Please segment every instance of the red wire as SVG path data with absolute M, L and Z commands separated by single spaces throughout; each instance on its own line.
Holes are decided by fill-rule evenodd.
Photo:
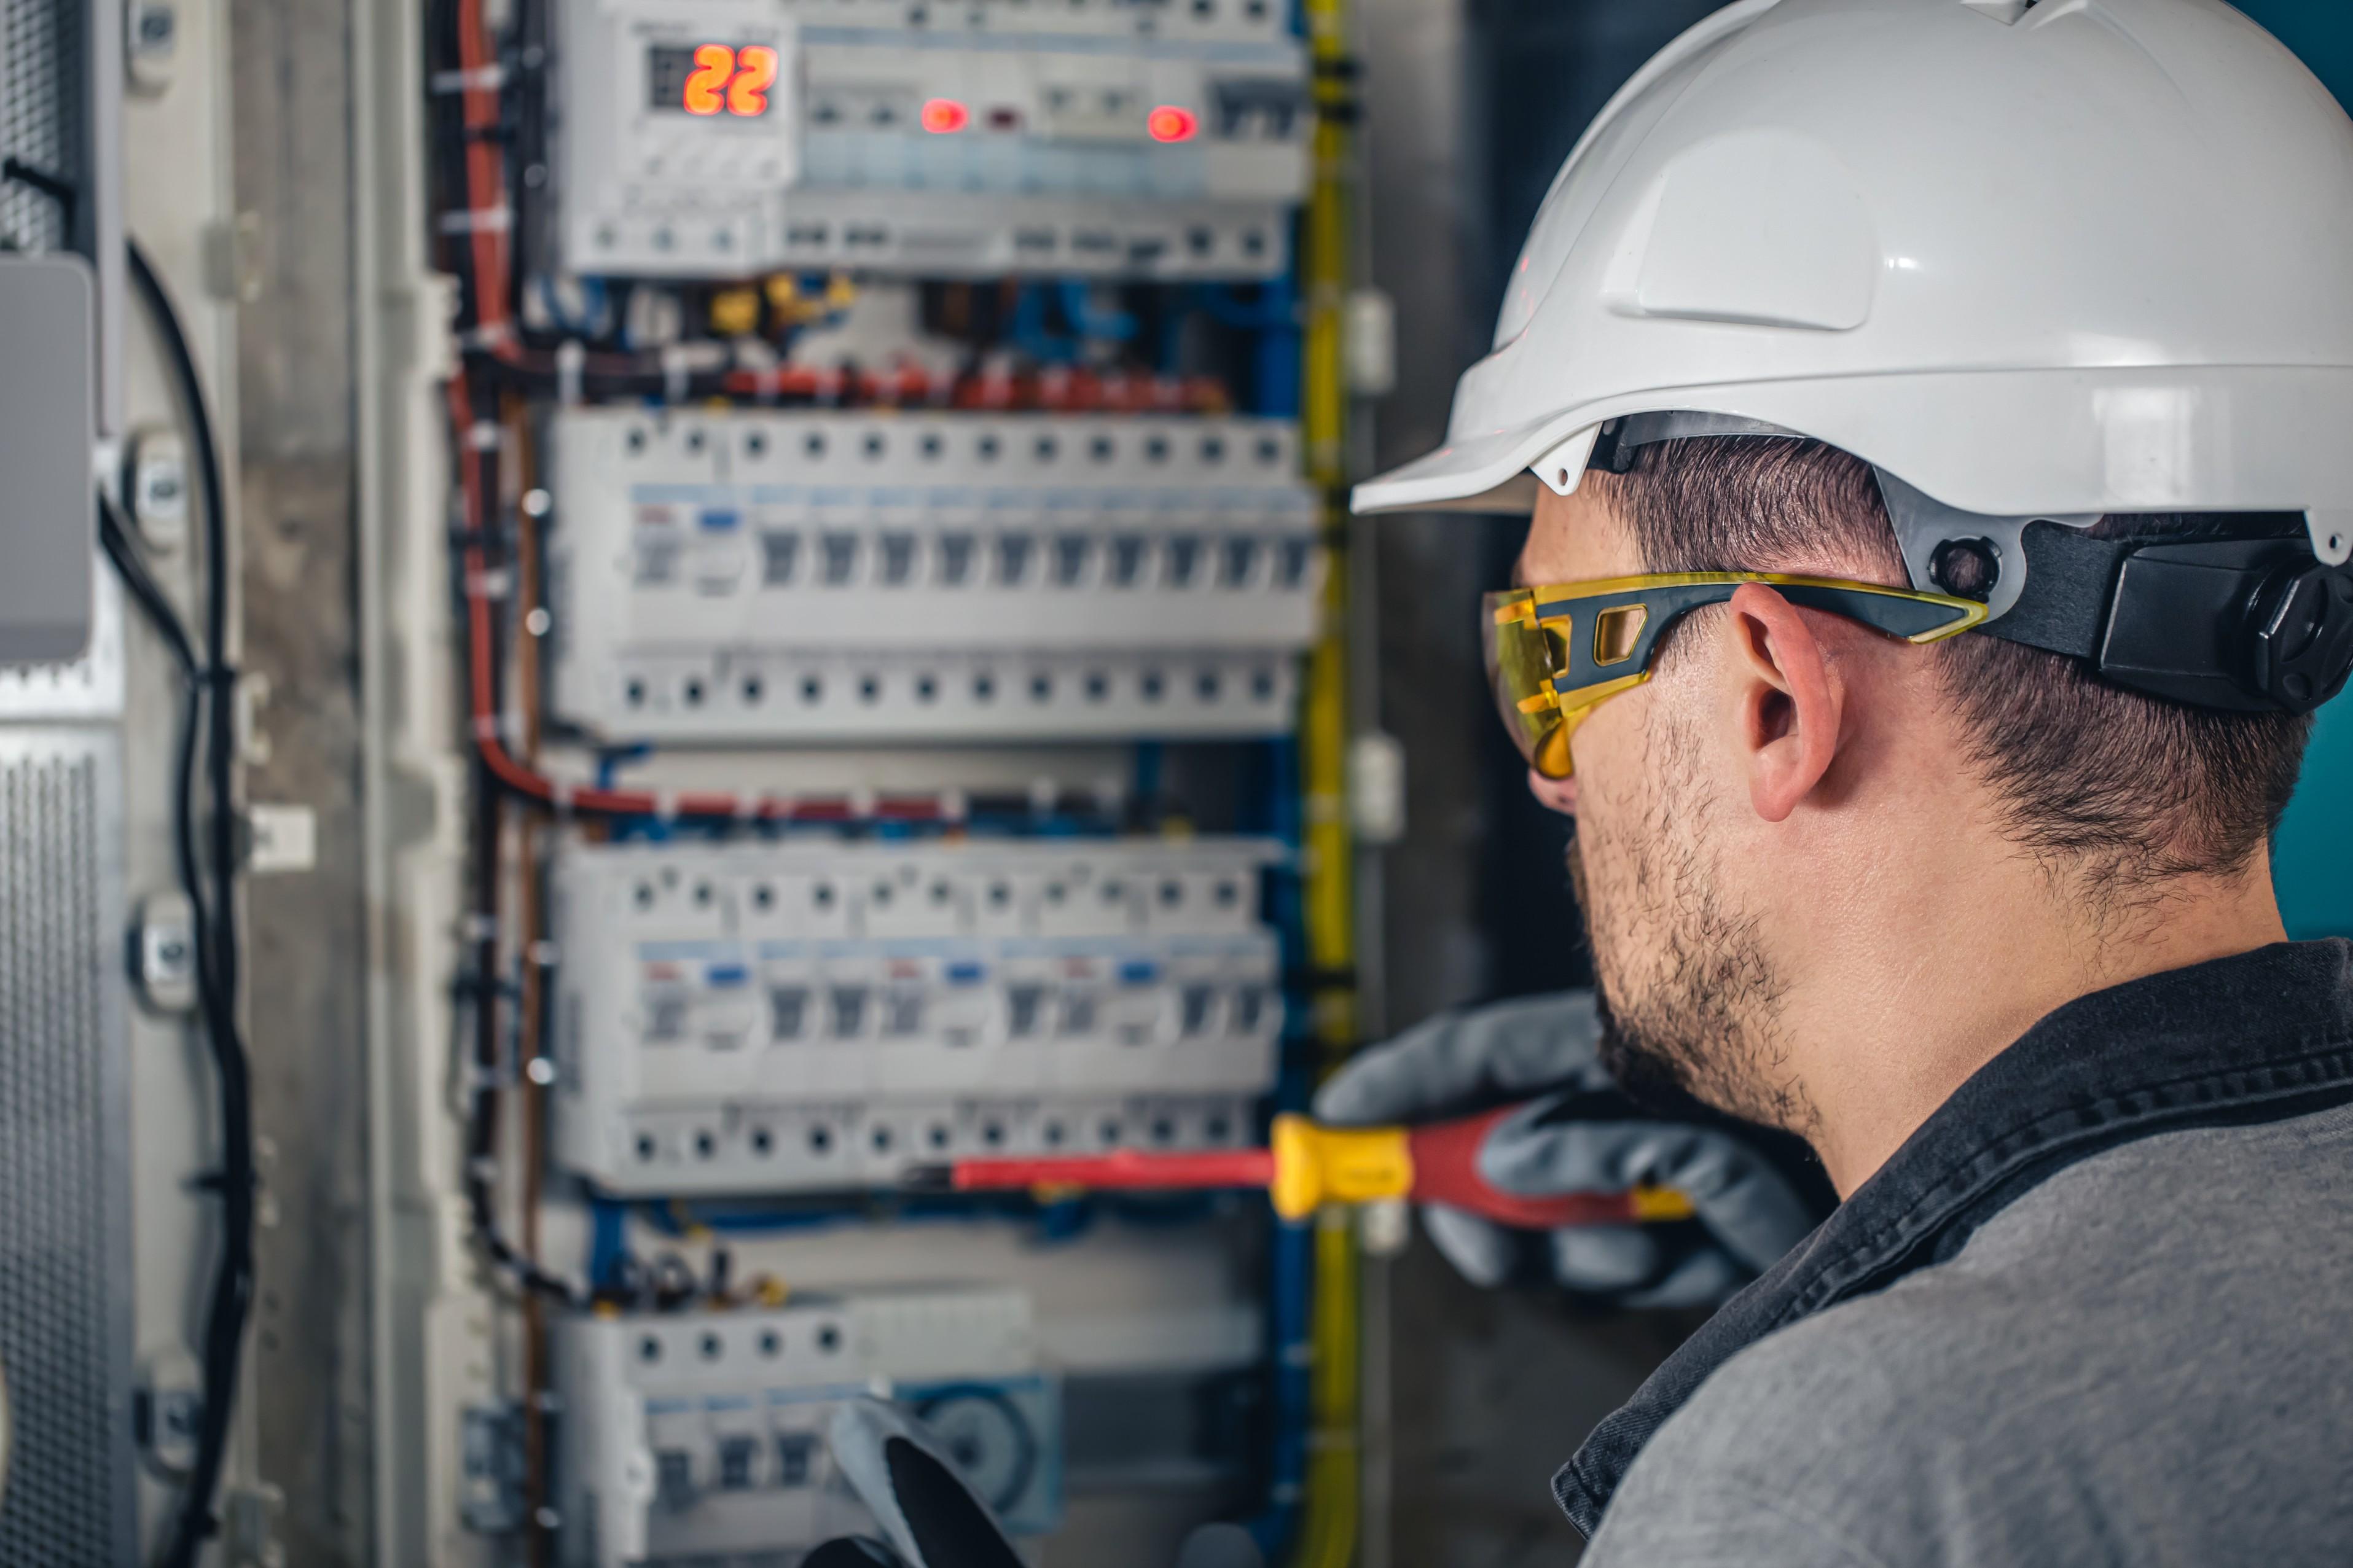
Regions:
M 937 795 L 881 796 L 866 811 L 846 797 L 807 798 L 694 792 L 666 798 L 649 792 L 567 786 L 516 760 L 507 750 L 501 734 L 493 663 L 494 630 L 482 541 L 489 511 L 479 462 L 474 461 L 468 439 L 473 425 L 470 394 L 462 375 L 447 384 L 450 415 L 458 440 L 468 538 L 464 546 L 471 719 L 475 746 L 484 765 L 506 789 L 544 804 L 584 813 L 736 820 L 837 822 L 871 818 L 933 821 L 947 819 L 952 813 Z

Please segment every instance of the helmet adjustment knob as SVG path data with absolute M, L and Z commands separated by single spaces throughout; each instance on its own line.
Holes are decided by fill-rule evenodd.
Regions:
M 2337 694 L 2353 670 L 2353 571 L 2314 563 L 2276 575 L 2258 593 L 2253 605 L 2252 675 L 2256 687 L 2280 707 L 2293 713 L 2307 713 Z

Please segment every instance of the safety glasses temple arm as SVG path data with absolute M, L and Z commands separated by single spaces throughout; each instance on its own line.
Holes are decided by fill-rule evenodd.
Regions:
M 1974 601 L 1847 580 L 1757 572 L 1753 574 L 1665 574 L 1533 588 L 1496 604 L 1493 614 L 1499 626 L 1529 626 L 1556 631 L 1569 665 L 1555 672 L 1555 687 L 1562 695 L 1647 668 L 1666 628 L 1691 611 L 1730 599 L 1741 585 L 1753 583 L 1772 587 L 1796 605 L 1841 616 L 1914 643 L 1928 643 L 1963 632 L 1984 622 L 1987 607 Z M 1626 628 L 1621 638 L 1609 638 L 1604 629 L 1614 617 Z

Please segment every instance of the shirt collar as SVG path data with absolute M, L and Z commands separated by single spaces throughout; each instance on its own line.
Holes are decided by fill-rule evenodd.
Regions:
M 2118 1144 L 2185 1126 L 2280 1120 L 2353 1098 L 2353 942 L 2284 943 L 2137 980 L 2079 998 L 2051 1013 L 1962 1084 L 1867 1182 L 1780 1262 L 1733 1299 L 1654 1372 L 1624 1406 L 1602 1422 L 1553 1481 L 1555 1495 L 1577 1528 L 1590 1537 L 1618 1484 L 1649 1439 L 1716 1368 L 1765 1336 L 1844 1300 L 1869 1293 L 1953 1253 L 1988 1218 L 2060 1169 Z

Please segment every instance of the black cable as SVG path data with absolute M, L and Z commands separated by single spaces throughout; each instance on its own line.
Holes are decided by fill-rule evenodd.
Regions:
M 499 968 L 498 882 L 504 790 L 477 749 L 471 767 L 472 825 L 470 910 L 473 958 L 466 985 L 472 1008 L 472 1087 L 468 1098 L 464 1183 L 473 1238 L 493 1265 L 507 1271 L 523 1289 L 569 1306 L 586 1305 L 586 1299 L 567 1281 L 545 1270 L 509 1242 L 499 1223 L 494 1179 L 498 1155 L 498 1112 L 505 1075 L 496 1003 L 503 988 Z M 460 456 L 480 465 L 478 484 L 486 514 L 499 503 L 499 452 L 491 448 Z M 486 568 L 506 536 L 487 514 L 473 522 L 480 530 Z M 491 647 L 490 688 L 499 689 L 501 675 L 494 659 L 504 640 L 494 614 Z M 466 611 L 463 575 L 455 584 L 461 620 Z M 470 690 L 472 672 L 460 664 L 461 692 Z
M 219 1524 L 215 1510 L 254 1286 L 255 1175 L 248 1059 L 237 1016 L 241 969 L 235 905 L 238 855 L 234 784 L 237 675 L 227 659 L 230 559 L 221 453 L 188 334 L 155 268 L 139 246 L 126 240 L 130 276 L 161 338 L 197 458 L 206 563 L 201 661 L 192 664 L 199 694 L 179 742 L 184 779 L 201 741 L 209 815 L 204 826 L 210 897 L 199 886 L 189 893 L 196 912 L 198 986 L 217 1081 L 222 1136 L 221 1169 L 212 1182 L 222 1201 L 222 1245 L 207 1304 L 202 1350 L 204 1401 L 196 1453 L 164 1561 L 171 1568 L 192 1568 Z M 184 882 L 198 883 L 192 788 L 176 791 L 175 826 Z
M 514 46 L 512 54 L 516 79 L 508 179 L 515 216 L 511 229 L 515 277 L 530 278 L 543 254 L 550 208 L 549 97 L 546 69 L 550 57 L 549 0 L 516 0 L 512 21 Z
M 13 156 L 0 159 L 0 179 L 23 184 L 51 198 L 58 207 L 65 230 L 70 234 L 76 226 L 79 204 L 79 190 L 70 182 Z
M 206 688 L 184 622 L 146 568 L 111 496 L 99 494 L 99 531 L 106 554 L 183 672 L 185 689 L 174 743 L 172 821 L 175 870 L 190 907 L 191 942 L 200 1016 L 209 1033 L 224 1012 L 208 956 L 216 942 L 206 893 L 195 853 L 196 744 Z
M 100 490 L 98 497 L 98 527 L 101 545 L 119 575 L 154 626 L 185 678 L 194 684 L 201 678 L 196 656 L 183 622 L 146 567 L 111 497 Z
M 219 993 L 215 961 L 218 937 L 196 849 L 197 746 L 209 685 L 181 616 L 149 573 L 111 496 L 99 495 L 99 534 L 107 556 L 183 673 L 185 687 L 174 749 L 172 827 L 175 871 L 190 907 L 190 926 L 199 1017 L 209 1038 L 235 1037 L 235 1000 Z M 208 1357 L 204 1394 L 208 1407 L 224 1394 L 213 1384 L 216 1368 Z M 195 1509 L 196 1470 L 192 1467 L 188 1509 Z M 216 1486 L 218 1465 L 214 1463 L 208 1487 Z M 206 1351 L 213 1349 L 208 1323 Z
M 219 447 L 190 343 L 182 321 L 152 263 L 136 242 L 125 242 L 132 277 L 162 331 L 174 379 L 195 437 L 203 503 L 206 561 L 204 635 L 205 658 L 213 689 L 207 725 L 207 764 L 216 808 L 209 825 L 212 864 L 222 942 L 217 961 L 224 994 L 236 994 L 241 963 L 233 920 L 227 918 L 237 868 L 236 821 L 233 795 L 236 731 L 232 697 L 236 674 L 227 658 L 230 581 L 225 486 Z

